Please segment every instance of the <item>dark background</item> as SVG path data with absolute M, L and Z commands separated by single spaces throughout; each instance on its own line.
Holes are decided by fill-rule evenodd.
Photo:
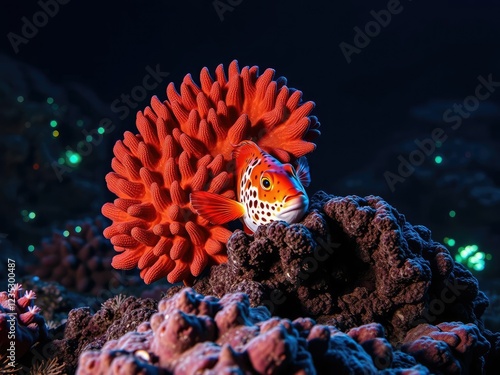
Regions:
M 433 212 L 436 200 L 440 201 L 440 185 L 422 181 L 417 172 L 393 192 L 387 186 L 382 172 L 397 170 L 397 155 L 410 152 L 403 145 L 417 137 L 428 137 L 432 129 L 440 125 L 442 113 L 455 102 L 460 103 L 476 89 L 479 75 L 500 79 L 500 4 L 494 1 L 401 1 L 402 12 L 392 15 L 391 21 L 348 63 L 338 45 L 342 42 L 353 44 L 356 26 L 362 29 L 373 18 L 370 12 L 386 9 L 388 1 L 357 1 L 343 2 L 311 1 L 221 0 L 227 4 L 237 4 L 219 16 L 212 1 L 70 1 L 27 43 L 19 46 L 19 53 L 15 53 L 7 38 L 9 32 L 21 34 L 22 16 L 31 19 L 40 8 L 36 1 L 3 1 L 0 19 L 1 53 L 40 69 L 51 81 L 58 83 L 73 81 L 82 83 L 92 90 L 108 105 L 142 81 L 146 66 L 160 66 L 178 86 L 185 74 L 192 73 L 196 82 L 201 68 L 206 65 L 212 72 L 220 62 L 227 66 L 235 58 L 242 65 L 258 65 L 262 70 L 271 67 L 288 78 L 288 85 L 303 90 L 305 100 L 313 100 L 317 105 L 314 112 L 322 124 L 318 148 L 310 157 L 313 183 L 309 192 L 321 189 L 337 195 L 374 193 L 380 195 L 403 212 L 412 223 L 426 225 L 438 233 L 436 239 L 453 230 L 464 234 L 463 243 L 476 243 L 481 233 L 488 251 L 497 243 L 493 238 L 498 231 L 498 215 L 491 213 L 470 200 L 460 203 L 460 193 L 455 199 L 467 212 L 467 220 L 455 229 L 445 213 L 456 207 L 444 206 Z M 464 122 L 461 129 L 450 135 L 449 149 L 453 138 L 487 145 L 488 149 L 498 149 L 500 92 L 495 92 L 477 111 L 483 117 Z M 106 153 L 112 158 L 111 145 L 127 130 L 134 130 L 134 115 L 118 123 L 119 128 L 107 136 Z M 494 158 L 485 165 L 473 166 L 484 170 L 496 186 L 500 185 L 499 160 Z M 462 233 L 477 212 L 486 232 Z M 166 82 L 150 93 L 165 99 Z M 476 131 L 477 122 L 487 123 L 487 130 Z M 433 164 L 426 162 L 422 170 L 432 170 Z M 137 107 L 142 110 L 147 104 L 146 100 Z

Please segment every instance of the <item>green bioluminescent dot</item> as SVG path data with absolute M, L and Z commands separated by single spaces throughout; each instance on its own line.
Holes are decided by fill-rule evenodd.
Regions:
M 58 124 L 56 120 L 51 120 L 50 122 L 50 126 L 54 128 L 57 127 Z
M 435 142 L 436 147 L 438 147 L 438 148 L 442 146 L 442 142 L 438 141 Z
M 63 231 L 63 235 L 64 237 L 68 237 L 70 234 L 70 232 L 68 230 L 64 230 L 66 231 Z
M 434 160 L 436 164 L 440 164 L 443 160 L 444 159 L 440 156 L 436 156 Z
M 100 126 L 97 130 L 99 134 L 104 134 L 105 132 L 105 128 L 101 127 Z
M 34 212 L 30 212 L 28 215 L 28 216 L 30 219 L 34 219 L 36 217 L 36 213 Z
M 82 230 L 81 226 L 76 226 L 75 228 L 75 232 L 78 233 L 80 233 Z
M 456 216 L 456 212 L 454 210 L 450 210 L 449 212 L 449 216 L 452 218 L 454 218 Z
M 28 247 L 28 251 L 31 252 L 33 252 L 35 250 L 35 246 L 33 245 L 29 245 Z
M 49 104 L 53 104 L 54 103 L 54 99 L 52 97 L 48 97 L 47 99 L 47 103 Z
M 455 260 L 460 263 L 465 265 L 469 268 L 475 271 L 483 271 L 486 265 L 486 261 L 491 260 L 491 254 L 487 254 L 479 250 L 479 246 L 476 244 L 469 245 L 458 247 L 458 252 L 455 256 Z
M 65 159 L 63 158 L 59 158 L 58 161 L 59 164 L 62 165 L 65 163 Z
M 84 122 L 83 120 L 77 120 L 76 124 L 78 124 L 76 125 L 80 127 L 83 126 Z
M 481 262 L 473 264 L 472 268 L 477 271 L 481 271 L 484 270 L 485 266 L 485 263 L 484 262 Z
M 71 164 L 77 164 L 81 159 L 81 158 L 78 154 L 74 154 L 69 157 L 69 160 Z
M 447 240 L 447 244 L 450 246 L 454 246 L 456 243 L 456 241 L 454 239 L 450 238 Z
M 66 152 L 66 156 L 69 164 L 76 165 L 78 165 L 81 161 L 82 160 L 81 156 L 77 153 L 70 150 L 69 150 L 67 151 Z
M 24 97 L 22 96 L 18 96 L 17 99 L 18 102 L 20 103 L 24 102 Z
M 87 135 L 86 137 L 86 141 L 90 143 L 91 141 L 92 143 L 93 137 L 91 135 Z

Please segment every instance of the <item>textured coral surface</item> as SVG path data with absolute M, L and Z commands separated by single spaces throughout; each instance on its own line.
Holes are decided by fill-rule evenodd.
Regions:
M 254 305 L 264 304 L 278 315 L 290 318 L 305 315 L 344 329 L 379 321 L 385 328 L 388 336 L 393 343 L 401 342 L 408 330 L 420 323 L 437 323 L 447 321 L 459 321 L 481 325 L 479 319 L 488 303 L 484 294 L 478 290 L 478 281 L 462 266 L 454 262 L 446 247 L 432 240 L 430 231 L 422 226 L 413 226 L 395 209 L 379 197 L 370 196 L 363 198 L 357 196 L 337 197 L 320 192 L 312 196 L 310 212 L 301 223 L 290 225 L 279 221 L 260 227 L 252 236 L 239 231 L 230 238 L 228 245 L 228 262 L 212 268 L 210 277 L 195 284 L 194 288 L 200 292 L 220 296 L 232 292 L 246 292 Z
M 465 373 L 478 374 L 482 373 L 484 366 L 484 356 L 490 348 L 490 344 L 475 325 L 454 322 L 450 323 L 441 323 L 436 326 L 426 324 L 422 324 L 409 331 L 403 342 L 402 350 L 416 358 L 420 362 L 426 365 L 433 373 L 454 374 L 461 374 Z
M 227 294 L 220 299 L 195 293 L 192 289 L 184 289 L 168 299 L 160 300 L 157 311 L 150 319 L 119 338 L 95 345 L 93 350 L 84 351 L 80 357 L 77 371 L 78 375 L 105 374 L 330 374 L 404 374 L 411 375 L 450 373 L 481 373 L 485 354 L 490 346 L 476 326 L 471 324 L 446 323 L 435 326 L 421 324 L 407 334 L 402 352 L 392 346 L 387 339 L 382 325 L 374 323 L 359 326 L 345 333 L 330 325 L 322 325 L 309 318 L 298 318 L 294 320 L 272 317 L 267 309 L 261 306 L 252 308 L 247 295 L 241 293 Z M 461 372 L 442 372 L 444 366 L 460 366 Z
M 30 274 L 35 275 L 46 281 L 56 281 L 70 290 L 97 295 L 102 290 L 110 287 L 112 282 L 120 282 L 122 277 L 111 265 L 111 260 L 114 254 L 112 246 L 101 234 L 104 227 L 103 217 L 94 220 L 72 221 L 67 223 L 64 231 L 54 231 L 51 239 L 44 239 L 40 248 L 35 249 L 34 253 L 37 261 L 26 267 Z M 129 274 L 131 284 L 133 281 L 133 276 Z
M 226 261 L 226 243 L 231 233 L 226 226 L 214 225 L 195 214 L 189 204 L 189 192 L 204 190 L 230 197 L 235 197 L 231 153 L 234 145 L 246 139 L 252 139 L 265 151 L 287 162 L 311 152 L 316 147 L 311 141 L 319 135 L 317 118 L 309 115 L 314 106 L 313 102 L 301 102 L 301 91 L 288 88 L 284 77 L 273 80 L 274 70 L 268 69 L 260 75 L 256 66 L 239 69 L 235 60 L 230 65 L 227 77 L 222 65 L 218 66 L 213 79 L 206 67 L 202 70 L 200 76 L 201 87 L 196 84 L 190 75 L 186 75 L 178 93 L 172 83 L 167 88 L 167 100 L 161 102 L 156 96 L 152 98 L 150 107 L 137 114 L 136 124 L 140 134 L 125 132 L 123 141 L 118 141 L 114 147 L 113 171 L 106 176 L 107 186 L 119 198 L 103 206 L 102 213 L 114 223 L 104 231 L 105 237 L 110 239 L 118 253 L 113 259 L 113 267 L 121 269 L 139 268 L 143 279 L 148 284 L 166 276 L 169 282 L 189 281 L 200 274 L 207 265 Z
M 101 309 L 94 314 L 92 314 L 89 308 L 78 308 L 71 311 L 65 326 L 63 338 L 53 341 L 53 351 L 61 363 L 65 361 L 67 373 L 74 373 L 79 354 L 86 349 L 99 348 L 108 340 L 119 338 L 126 333 L 133 330 L 143 322 L 148 320 L 156 311 L 156 301 L 149 299 L 140 299 L 133 297 L 126 297 L 121 294 L 110 299 L 103 303 Z
M 21 284 L 15 284 L 11 290 L 0 292 L 0 353 L 2 356 L 6 353 L 11 354 L 11 347 L 13 347 L 13 353 L 17 361 L 24 356 L 35 343 L 44 341 L 47 337 L 47 331 L 44 319 L 39 313 L 40 309 L 33 303 L 36 297 L 35 293 L 31 291 L 26 291 L 23 295 Z M 9 333 L 15 333 L 15 340 L 11 339 Z M 14 345 L 10 344 L 14 340 Z

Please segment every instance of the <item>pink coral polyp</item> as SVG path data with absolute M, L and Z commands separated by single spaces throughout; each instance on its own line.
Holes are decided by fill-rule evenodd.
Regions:
M 156 96 L 152 98 L 150 107 L 137 114 L 136 124 L 140 134 L 125 132 L 124 139 L 117 142 L 113 149 L 115 156 L 112 161 L 113 171 L 106 176 L 107 187 L 119 197 L 103 206 L 102 213 L 114 222 L 103 233 L 110 240 L 118 253 L 111 264 L 118 269 L 140 268 L 143 280 L 148 284 L 166 276 L 170 283 L 181 281 L 189 283 L 210 264 L 219 264 L 227 260 L 225 245 L 231 233 L 225 225 L 212 225 L 193 211 L 189 203 L 189 194 L 194 191 L 203 190 L 234 198 L 233 170 L 230 163 L 233 146 L 246 139 L 253 139 L 264 150 L 287 163 L 314 150 L 315 144 L 310 142 L 319 135 L 317 118 L 309 115 L 314 106 L 313 102 L 301 103 L 302 92 L 287 87 L 285 77 L 273 81 L 274 70 L 268 69 L 260 76 L 256 66 L 240 69 L 234 60 L 229 66 L 227 78 L 222 65 L 217 66 L 214 80 L 206 67 L 200 73 L 201 87 L 196 84 L 189 74 L 185 77 L 178 94 L 172 82 L 167 89 L 167 100 L 161 102 Z

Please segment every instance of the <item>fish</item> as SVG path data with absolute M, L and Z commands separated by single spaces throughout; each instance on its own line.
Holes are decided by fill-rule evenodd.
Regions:
M 190 194 L 190 203 L 196 213 L 213 224 L 225 224 L 238 219 L 242 221 L 245 232 L 252 233 L 256 231 L 259 225 L 268 224 L 273 221 L 284 221 L 290 224 L 298 222 L 305 214 L 309 205 L 309 199 L 305 189 L 311 182 L 309 168 L 306 157 L 298 158 L 296 168 L 288 163 L 283 163 L 263 150 L 255 143 L 251 141 L 244 141 L 235 146 L 232 156 L 235 165 L 236 189 L 236 199 L 232 199 L 219 194 L 205 191 L 195 191 Z

